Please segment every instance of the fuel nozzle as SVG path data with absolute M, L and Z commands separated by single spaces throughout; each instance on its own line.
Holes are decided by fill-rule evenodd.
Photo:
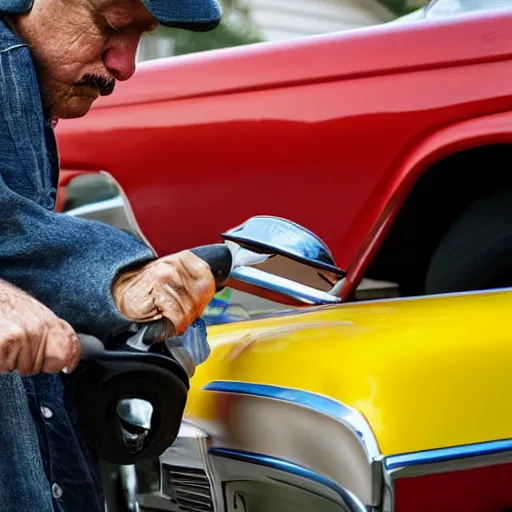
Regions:
M 208 342 L 206 324 L 202 318 L 198 318 L 193 323 L 185 332 L 182 336 L 172 337 L 165 341 L 166 348 L 169 352 L 183 368 L 190 379 L 195 373 L 196 367 L 205 362 L 208 358 L 210 354 L 210 347 Z

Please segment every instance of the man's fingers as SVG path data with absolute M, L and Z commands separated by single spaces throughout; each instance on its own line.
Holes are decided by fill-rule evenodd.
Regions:
M 0 336 L 0 373 L 4 374 L 9 373 L 17 369 L 18 358 L 22 349 L 23 345 L 20 341 L 27 341 L 27 334 L 19 323 L 7 320 L 2 322 Z
M 66 373 L 70 373 L 74 371 L 80 362 L 82 355 L 82 348 L 77 335 L 74 332 L 71 337 L 71 353 L 69 358 L 66 364 L 62 370 Z
M 76 334 L 70 325 L 56 316 L 51 310 L 23 291 L 7 283 L 0 280 L 0 293 L 3 299 L 0 305 L 0 373 L 10 373 L 17 370 L 21 376 L 33 375 L 42 371 L 49 373 L 59 373 L 65 366 L 74 371 L 79 361 L 81 350 Z
M 185 328 L 199 316 L 201 315 L 208 304 L 213 298 L 216 290 L 215 285 L 215 281 L 209 266 L 206 262 L 189 251 L 183 251 L 175 261 L 165 261 L 167 269 L 167 273 L 160 277 L 165 286 L 163 292 L 167 294 L 170 300 L 180 303 L 180 308 L 184 314 L 183 323 L 187 324 Z M 176 317 L 175 321 L 179 321 Z
M 80 345 L 76 334 L 70 326 L 66 322 L 59 320 L 55 327 L 48 332 L 44 361 L 42 368 L 43 373 L 55 374 L 60 372 L 66 367 L 70 372 L 74 370 L 79 362 L 81 351 Z
M 159 273 L 159 284 L 154 289 L 153 294 L 155 307 L 169 320 L 174 324 L 177 336 L 183 334 L 192 322 L 202 314 L 204 310 L 215 294 L 215 283 L 209 267 L 199 258 L 191 253 L 192 261 L 189 266 L 185 266 L 183 260 L 174 265 L 167 263 Z
M 182 252 L 162 258 L 146 265 L 138 271 L 133 271 L 120 276 L 114 284 L 112 289 L 115 302 L 121 313 L 132 320 L 138 322 L 146 322 L 165 317 L 174 325 L 177 335 L 182 334 L 196 318 L 200 316 L 208 304 L 213 298 L 216 290 L 214 277 L 208 264 L 190 251 Z
M 193 315 L 194 304 L 186 288 L 165 285 L 159 287 L 158 291 L 154 291 L 154 304 L 158 311 L 173 324 L 177 335 L 183 334 L 189 324 L 194 320 Z

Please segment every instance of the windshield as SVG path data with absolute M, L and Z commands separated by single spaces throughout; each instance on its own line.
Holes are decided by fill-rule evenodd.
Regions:
M 448 16 L 476 11 L 489 10 L 501 8 L 512 8 L 512 0 L 432 0 L 426 8 L 424 16 L 427 18 L 435 18 Z

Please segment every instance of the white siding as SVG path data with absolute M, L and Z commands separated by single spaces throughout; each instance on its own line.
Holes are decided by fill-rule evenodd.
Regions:
M 278 0 L 246 0 L 251 9 L 252 17 L 263 39 L 269 41 L 291 39 L 304 36 L 339 31 L 382 23 L 393 19 L 393 15 L 377 1 L 373 0 Z

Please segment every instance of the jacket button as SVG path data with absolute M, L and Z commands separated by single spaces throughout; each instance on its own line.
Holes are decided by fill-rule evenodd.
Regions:
M 58 484 L 54 483 L 52 486 L 52 494 L 55 499 L 59 499 L 61 498 L 63 494 L 63 490 L 62 489 Z
M 52 418 L 53 414 L 53 412 L 50 408 L 43 406 L 41 406 L 40 410 L 42 415 L 45 419 L 49 419 Z

